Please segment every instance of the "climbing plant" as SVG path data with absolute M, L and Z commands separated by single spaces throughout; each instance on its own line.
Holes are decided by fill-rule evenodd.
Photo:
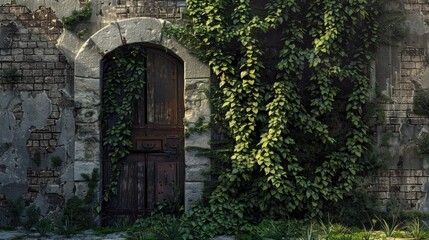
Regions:
M 323 201 L 337 201 L 352 189 L 357 175 L 366 168 L 362 157 L 369 142 L 368 128 L 364 121 L 364 111 L 371 90 L 368 65 L 377 46 L 382 29 L 378 20 L 382 9 L 380 0 L 269 0 L 262 1 L 238 0 L 188 0 L 183 24 L 171 26 L 167 31 L 192 50 L 208 63 L 217 78 L 217 90 L 221 101 L 216 112 L 223 118 L 222 124 L 234 143 L 233 151 L 229 158 L 229 165 L 219 177 L 219 184 L 210 196 L 211 212 L 212 217 L 220 212 L 235 213 L 237 217 L 250 216 L 269 216 L 302 215 L 314 217 L 320 214 Z
M 117 186 L 120 173 L 117 163 L 129 154 L 132 147 L 131 134 L 133 119 L 133 104 L 140 98 L 145 82 L 145 54 L 143 46 L 136 44 L 122 46 L 105 56 L 103 63 L 103 88 L 102 117 L 104 129 L 103 144 L 106 156 L 110 161 L 111 176 L 103 195 L 104 201 L 108 201 L 110 193 L 117 194 L 118 192 Z
M 69 30 L 74 31 L 77 27 L 77 25 L 84 21 L 88 20 L 90 18 L 92 10 L 91 2 L 87 2 L 81 10 L 74 10 L 70 16 L 64 17 L 62 19 L 63 25 L 64 23 L 64 28 Z
M 84 5 L 82 9 L 78 10 L 74 10 L 70 16 L 64 17 L 61 19 L 63 23 L 65 29 L 75 32 L 80 39 L 83 39 L 85 35 L 89 33 L 89 26 L 84 26 L 83 22 L 84 23 L 90 19 L 92 12 L 92 3 L 89 1 Z

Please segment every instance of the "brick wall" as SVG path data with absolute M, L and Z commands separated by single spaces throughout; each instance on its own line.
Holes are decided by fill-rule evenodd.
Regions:
M 50 8 L 41 7 L 32 13 L 27 7 L 16 5 L 2 5 L 0 9 L 0 26 L 14 26 L 8 37 L 6 46 L 0 47 L 0 74 L 16 68 L 16 76 L 0 77 L 0 93 L 9 93 L 12 97 L 14 106 L 12 110 L 15 122 L 1 124 L 14 124 L 14 134 L 21 135 L 5 145 L 4 151 L 8 149 L 18 149 L 15 159 L 8 159 L 0 154 L 1 165 L 4 179 L 0 179 L 0 207 L 6 207 L 8 195 L 13 196 L 6 188 L 21 193 L 26 190 L 25 194 L 21 194 L 27 204 L 32 202 L 41 194 L 49 204 L 65 202 L 61 190 L 46 191 L 47 186 L 55 186 L 59 187 L 63 185 L 60 181 L 64 173 L 61 168 L 55 169 L 50 168 L 49 154 L 62 154 L 63 163 L 67 164 L 65 151 L 59 142 L 64 127 L 60 124 L 63 119 L 62 115 L 66 108 L 69 112 L 73 107 L 73 102 L 67 89 L 72 85 L 73 69 L 67 61 L 65 56 L 57 49 L 56 42 L 62 32 L 62 24 Z M 49 115 L 43 127 L 26 126 L 23 122 L 26 115 L 24 111 L 22 94 L 32 96 L 47 96 L 49 104 L 47 106 Z M 22 189 L 22 185 L 5 184 L 4 180 L 15 177 L 20 184 L 26 181 L 27 186 Z M 37 151 L 41 154 L 42 166 L 37 167 L 32 159 Z M 8 166 L 9 161 L 15 161 L 16 167 L 25 171 L 17 171 Z M 16 139 L 24 136 L 29 136 L 20 143 Z M 24 155 L 20 144 L 29 152 Z M 0 109 L 7 114 L 10 109 Z M 26 124 L 32 121 L 27 119 Z M 9 200 L 15 198 L 9 196 Z
M 55 46 L 56 41 L 62 31 L 62 25 L 51 9 L 42 7 L 33 13 L 23 6 L 0 6 L 0 13 L 3 17 L 0 19 L 8 19 L 0 21 L 6 24 L 12 21 L 16 24 L 18 29 L 13 35 L 10 48 L 4 49 L 0 49 L 0 69 L 3 71 L 9 69 L 17 69 L 18 76 L 8 79 L 0 79 L 0 90 L 10 90 L 31 92 L 35 94 L 45 91 L 52 102 L 52 111 L 46 126 L 42 129 L 33 129 L 29 138 L 27 144 L 31 153 L 36 151 L 43 152 L 52 152 L 58 146 L 58 138 L 60 134 L 57 123 L 61 113 L 61 108 L 70 104 L 65 101 L 60 90 L 64 89 L 67 79 L 70 79 L 73 74 L 73 70 L 67 62 L 65 57 Z M 14 114 L 17 121 L 21 121 L 23 115 L 22 106 L 18 105 L 14 110 Z
M 399 131 L 400 124 L 405 123 L 416 125 L 429 124 L 429 118 L 413 114 L 413 99 L 416 88 L 414 79 L 419 77 L 425 70 L 428 64 L 428 60 L 425 54 L 425 48 L 416 48 L 408 47 L 403 49 L 402 49 L 400 57 L 401 61 L 400 66 L 400 74 L 399 81 L 393 83 L 391 95 L 390 99 L 394 102 L 386 102 L 380 105 L 384 109 L 386 118 L 385 121 L 386 126 L 385 127 L 388 131 L 397 132 Z
M 408 47 L 403 49 L 400 54 L 400 77 L 392 83 L 390 99 L 380 104 L 381 108 L 384 110 L 385 116 L 384 124 L 378 127 L 384 133 L 399 133 L 402 124 L 407 124 L 416 126 L 429 124 L 429 118 L 423 116 L 417 115 L 413 113 L 413 100 L 416 90 L 415 79 L 422 75 L 428 64 L 428 60 L 425 54 L 425 48 L 416 48 Z
M 410 209 L 418 209 L 418 202 L 425 194 L 422 190 L 422 185 L 429 180 L 429 170 L 422 169 L 423 161 L 418 155 L 416 140 L 425 125 L 429 125 L 429 118 L 422 116 L 413 113 L 413 99 L 418 86 L 418 80 L 424 75 L 428 64 L 428 60 L 425 53 L 425 48 L 413 47 L 403 47 L 397 56 L 399 61 L 397 77 L 393 76 L 391 84 L 386 91 L 388 99 L 380 105 L 385 115 L 384 124 L 379 125 L 374 131 L 378 134 L 378 145 L 388 169 L 381 170 L 376 174 L 369 178 L 369 192 L 374 193 L 383 204 L 387 203 L 389 199 L 397 199 L 403 203 Z
M 49 185 L 53 184 L 54 186 L 60 184 L 60 171 L 61 170 L 57 169 L 34 170 L 30 168 L 27 170 L 28 192 L 22 196 L 24 201 L 27 203 L 32 202 L 36 199 L 37 195 L 40 193 L 42 188 L 45 189 Z M 0 194 L 0 208 L 8 208 L 8 200 L 4 194 Z
M 423 13 L 424 15 L 428 15 L 429 13 L 429 4 L 427 0 L 404 0 L 404 9 L 407 11 L 419 11 Z
M 166 1 L 144 0 L 119 0 L 115 10 L 118 19 L 123 19 L 133 17 L 150 17 L 166 19 L 175 19 L 181 17 L 181 9 L 180 4 L 178 7 L 177 1 Z
M 396 169 L 385 169 L 379 171 L 369 178 L 370 183 L 368 187 L 369 192 L 374 194 L 384 206 L 391 199 L 396 199 L 400 201 L 411 209 L 418 209 L 418 202 L 426 195 L 422 186 L 425 182 L 429 181 L 429 170 Z
M 37 196 L 38 193 L 40 193 L 42 188 L 45 188 L 50 184 L 60 185 L 60 170 L 58 169 L 50 169 L 38 170 L 34 170 L 30 168 L 30 169 L 27 170 L 28 192 L 28 193 L 24 195 L 24 200 L 27 202 L 33 202 Z

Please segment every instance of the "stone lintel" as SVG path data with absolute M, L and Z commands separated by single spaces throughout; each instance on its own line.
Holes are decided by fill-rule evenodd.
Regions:
M 118 22 L 119 29 L 116 24 L 112 24 L 116 29 L 116 31 L 120 30 L 123 39 L 127 44 L 144 42 L 151 43 L 160 44 L 162 37 L 162 29 L 166 21 L 160 19 L 145 17 L 141 17 L 137 18 L 132 18 L 122 21 Z

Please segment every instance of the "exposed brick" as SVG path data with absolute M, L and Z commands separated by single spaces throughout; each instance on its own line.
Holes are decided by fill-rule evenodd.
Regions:
M 425 67 L 426 64 L 423 62 L 415 62 L 415 67 L 416 69 L 420 69 L 424 67 Z
M 55 67 L 55 63 L 46 63 L 46 68 L 50 69 L 54 69 Z
M 43 61 L 50 62 L 57 62 L 59 58 L 59 56 L 55 55 L 43 55 Z
M 49 141 L 45 140 L 41 141 L 40 142 L 40 146 L 44 147 L 48 147 L 49 145 Z
M 409 56 L 410 58 L 411 59 L 407 60 L 402 59 L 402 61 L 412 61 L 416 62 L 425 61 L 425 57 L 423 56 L 416 55 L 418 56 Z
M 419 185 L 420 184 L 424 184 L 424 183 L 428 182 L 428 177 L 419 177 L 418 180 Z
M 416 199 L 416 193 L 414 192 L 407 192 L 409 193 L 405 193 L 405 199 Z
M 13 61 L 14 60 L 13 56 L 5 55 L 1 56 L 0 57 L 0 61 Z
M 45 139 L 51 139 L 52 137 L 52 133 L 44 133 L 43 135 L 43 139 L 47 140 Z
M 36 176 L 36 171 L 29 169 L 27 169 L 27 175 L 28 177 L 32 177 Z
M 385 199 L 390 198 L 388 196 L 388 192 L 378 192 L 377 195 L 378 198 L 381 199 Z
M 24 54 L 22 53 L 24 52 L 23 49 L 12 49 L 12 55 Z
M 409 178 L 408 176 L 405 180 L 406 183 L 409 184 L 418 184 L 418 178 L 411 176 Z
M 406 203 L 410 209 L 415 208 L 418 200 L 424 197 L 426 193 L 422 192 L 422 183 L 429 181 L 429 170 L 409 169 L 392 169 L 388 170 L 379 170 L 375 175 L 368 178 L 369 182 L 369 186 L 368 189 L 369 193 L 375 193 L 381 203 L 386 202 L 387 199 L 394 198 L 402 199 L 402 201 Z M 389 177 L 389 181 L 384 180 Z
M 401 68 L 412 69 L 416 68 L 416 63 L 414 62 L 402 62 L 401 64 Z
M 37 43 L 35 42 L 28 42 L 27 46 L 30 48 L 36 48 L 37 47 Z
M 411 176 L 411 170 L 407 169 L 400 171 L 402 175 L 403 176 L 407 177 Z
M 43 139 L 43 134 L 39 133 L 36 133 L 34 132 L 30 134 L 30 138 L 33 139 L 39 140 Z
M 59 118 L 60 113 L 57 111 L 53 111 L 51 115 L 52 118 Z
M 377 183 L 381 185 L 385 185 L 389 184 L 389 178 L 387 177 L 380 177 L 377 179 Z
M 398 176 L 396 177 L 391 177 L 390 179 L 390 183 L 391 185 L 400 184 L 402 183 L 402 178 Z
M 48 43 L 45 41 L 40 41 L 36 43 L 37 47 L 40 48 L 47 48 L 48 47 Z M 45 49 L 45 54 L 47 54 L 46 51 L 48 49 Z
M 48 127 L 50 125 L 55 125 L 55 120 L 53 119 L 48 119 L 47 122 Z
M 41 76 L 43 76 L 43 70 L 39 69 L 41 70 L 33 70 L 32 73 L 34 77 Z

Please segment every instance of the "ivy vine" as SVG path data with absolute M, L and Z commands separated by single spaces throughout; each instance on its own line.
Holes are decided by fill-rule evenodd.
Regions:
M 210 123 L 204 122 L 205 118 L 206 117 L 200 116 L 192 126 L 187 122 L 185 120 L 184 124 L 186 128 L 185 129 L 185 137 L 188 138 L 193 133 L 200 133 L 200 134 L 209 130 L 210 128 Z
M 80 26 L 81 24 L 82 23 L 90 19 L 92 12 L 92 4 L 91 2 L 87 2 L 81 10 L 74 10 L 70 16 L 64 17 L 61 19 L 63 23 L 64 28 L 71 31 L 75 31 L 78 37 L 81 39 L 89 32 L 89 27 L 87 26 Z
M 216 218 L 222 213 L 235 213 L 238 218 L 245 216 L 268 216 L 304 215 L 310 217 L 319 216 L 324 201 L 338 201 L 353 187 L 359 173 L 366 168 L 362 158 L 369 142 L 368 128 L 364 120 L 364 112 L 371 89 L 368 77 L 368 64 L 372 59 L 382 31 L 379 20 L 382 11 L 381 2 L 376 0 L 273 0 L 267 1 L 233 0 L 188 0 L 186 14 L 182 24 L 170 27 L 167 32 L 175 36 L 207 62 L 218 79 L 217 88 L 221 101 L 216 112 L 222 117 L 222 125 L 233 141 L 233 151 L 229 158 L 229 165 L 219 178 L 219 184 L 210 197 L 211 209 L 199 214 Z M 265 4 L 264 8 L 259 7 L 261 1 Z M 272 44 L 276 50 L 267 49 Z
M 103 123 L 105 127 L 104 131 L 103 142 L 104 149 L 110 162 L 111 176 L 103 195 L 103 200 L 108 201 L 110 193 L 117 195 L 118 191 L 117 187 L 120 174 L 120 170 L 118 167 L 118 161 L 129 155 L 132 148 L 131 135 L 133 120 L 133 105 L 140 97 L 145 84 L 145 52 L 143 46 L 136 44 L 131 44 L 120 47 L 107 55 L 104 59 L 102 116 Z

